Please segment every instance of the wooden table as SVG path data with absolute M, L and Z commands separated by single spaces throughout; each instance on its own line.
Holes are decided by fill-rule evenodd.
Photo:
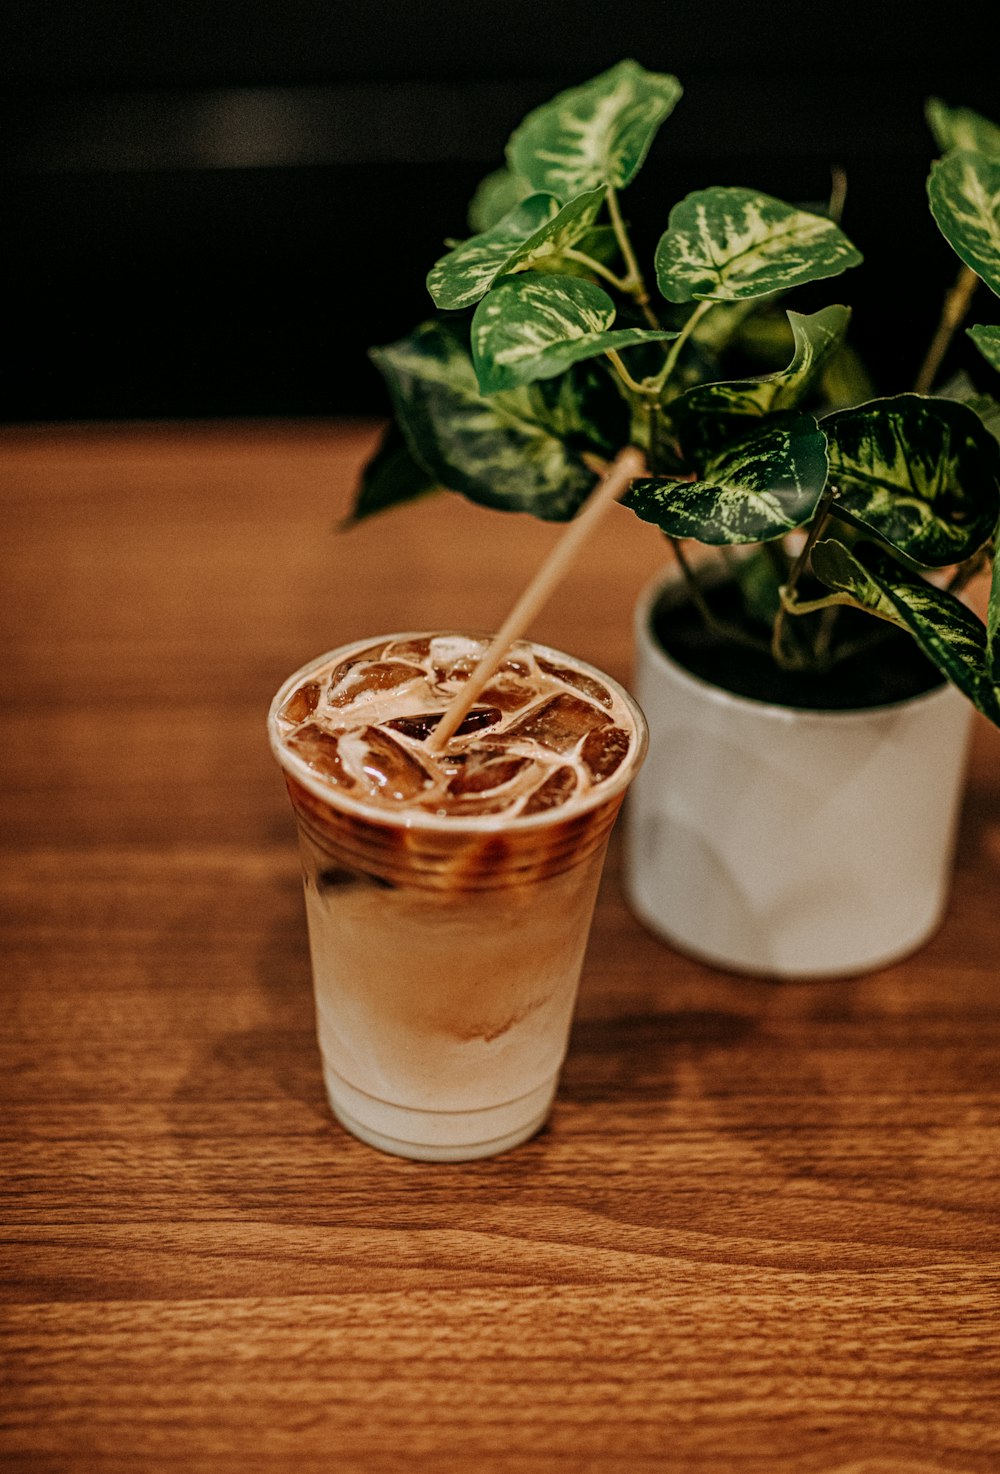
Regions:
M 461 1167 L 412 1164 L 372 1152 L 343 1133 L 327 1114 L 318 1067 L 293 822 L 262 728 L 270 693 L 302 659 L 356 636 L 412 626 L 495 625 L 557 531 L 441 496 L 343 534 L 334 530 L 375 433 L 369 425 L 21 428 L 4 432 L 4 922 L 0 1464 L 6 1474 L 183 1473 L 582 1474 L 650 1470 L 745 1474 L 963 1474 L 1000 1469 L 997 1243 L 1000 740 L 978 725 L 951 912 L 938 937 L 906 964 L 849 983 L 782 985 L 727 976 L 676 955 L 644 932 L 622 906 L 613 846 L 561 1091 L 549 1129 L 509 1156 Z M 630 604 L 664 555 L 656 533 L 616 510 L 535 633 L 628 678 Z

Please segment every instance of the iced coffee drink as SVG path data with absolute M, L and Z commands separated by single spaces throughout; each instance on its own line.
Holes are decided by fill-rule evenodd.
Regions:
M 428 751 L 428 738 L 486 648 L 486 641 L 462 635 L 402 635 L 345 647 L 310 664 L 287 681 L 272 705 L 269 730 L 299 824 L 320 1044 L 326 1087 L 335 1116 L 356 1136 L 388 1152 L 436 1161 L 490 1156 L 526 1139 L 544 1123 L 556 1089 L 609 831 L 645 749 L 645 724 L 634 702 L 614 681 L 576 660 L 541 646 L 517 643 L 440 753 Z

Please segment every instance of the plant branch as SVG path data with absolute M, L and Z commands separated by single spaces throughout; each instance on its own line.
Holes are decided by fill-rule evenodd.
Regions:
M 626 266 L 626 279 L 630 284 L 629 290 L 634 291 L 640 304 L 643 300 L 648 301 L 648 293 L 621 213 L 616 191 L 613 186 L 608 186 L 606 198 L 614 232 Z
M 617 350 L 613 349 L 605 349 L 605 355 L 612 363 L 619 376 L 628 389 L 648 399 L 653 393 L 649 386 L 636 381 L 628 371 Z
M 771 648 L 775 663 L 781 668 L 790 668 L 783 647 L 785 616 L 796 603 L 795 594 L 798 582 L 807 566 L 811 552 L 828 519 L 835 492 L 834 486 L 828 482 L 820 499 L 805 541 L 790 570 L 787 582 L 781 590 L 781 603 L 774 623 Z M 807 612 L 804 606 L 799 606 L 799 612 Z M 827 607 L 825 601 L 817 607 Z
M 937 329 L 914 385 L 915 393 L 929 393 L 955 332 L 966 314 L 979 281 L 978 275 L 967 266 L 963 265 L 952 287 L 946 295 Z
M 632 295 L 633 291 L 633 284 L 627 279 L 618 276 L 602 263 L 591 257 L 587 253 L 568 247 L 561 250 L 560 254 L 562 258 L 573 261 L 586 267 L 589 271 L 605 280 L 617 290 L 623 293 Z
M 650 304 L 649 294 L 621 213 L 616 190 L 609 185 L 606 197 L 610 216 L 616 239 L 626 266 L 626 275 L 621 288 L 634 298 L 650 326 L 657 330 L 662 330 L 662 324 Z
M 831 167 L 831 190 L 828 203 L 827 212 L 830 219 L 839 224 L 842 218 L 847 192 L 847 177 L 846 172 L 839 164 Z
M 675 367 L 682 349 L 697 325 L 707 312 L 715 303 L 711 300 L 702 300 L 689 317 L 672 343 L 663 367 L 652 383 L 658 396 L 660 395 Z

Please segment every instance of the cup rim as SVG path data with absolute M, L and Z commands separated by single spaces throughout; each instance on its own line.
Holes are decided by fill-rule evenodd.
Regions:
M 772 722 L 822 725 L 833 723 L 846 725 L 868 723 L 883 716 L 890 716 L 935 702 L 966 701 L 963 695 L 943 676 L 941 684 L 907 697 L 873 706 L 842 708 L 794 707 L 729 691 L 690 671 L 664 649 L 653 633 L 652 618 L 656 606 L 663 593 L 675 586 L 680 592 L 683 587 L 680 577 L 669 567 L 657 574 L 645 585 L 638 598 L 635 610 L 635 635 L 637 647 L 673 680 L 697 693 L 701 698 L 718 707 Z
M 277 727 L 277 715 L 291 691 L 317 669 L 377 643 L 468 632 L 452 630 L 419 630 L 388 633 L 352 640 L 306 662 L 283 682 L 268 708 L 267 727 L 270 747 L 281 768 L 315 797 L 344 812 L 390 828 L 451 833 L 478 833 L 516 829 L 520 832 L 541 829 L 586 815 L 626 790 L 644 760 L 648 744 L 648 725 L 637 700 L 619 682 L 585 660 L 534 639 L 526 642 L 543 657 L 567 663 L 612 688 L 626 706 L 635 726 L 635 745 L 614 775 L 577 803 L 565 804 L 530 815 L 489 814 L 444 816 L 421 810 L 393 810 L 364 801 L 328 783 L 281 743 Z M 475 633 L 471 638 L 486 638 Z

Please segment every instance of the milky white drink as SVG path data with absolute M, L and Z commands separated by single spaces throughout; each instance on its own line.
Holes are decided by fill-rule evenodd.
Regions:
M 324 1077 L 334 1113 L 349 1130 L 374 1146 L 409 1157 L 449 1161 L 491 1155 L 527 1139 L 547 1117 L 565 1050 L 586 941 L 610 828 L 645 749 L 645 723 L 628 694 L 601 673 L 553 650 L 518 642 L 439 757 L 426 752 L 427 737 L 487 646 L 485 641 L 457 635 L 404 635 L 347 646 L 310 664 L 287 681 L 271 706 L 270 735 L 298 818 Z

